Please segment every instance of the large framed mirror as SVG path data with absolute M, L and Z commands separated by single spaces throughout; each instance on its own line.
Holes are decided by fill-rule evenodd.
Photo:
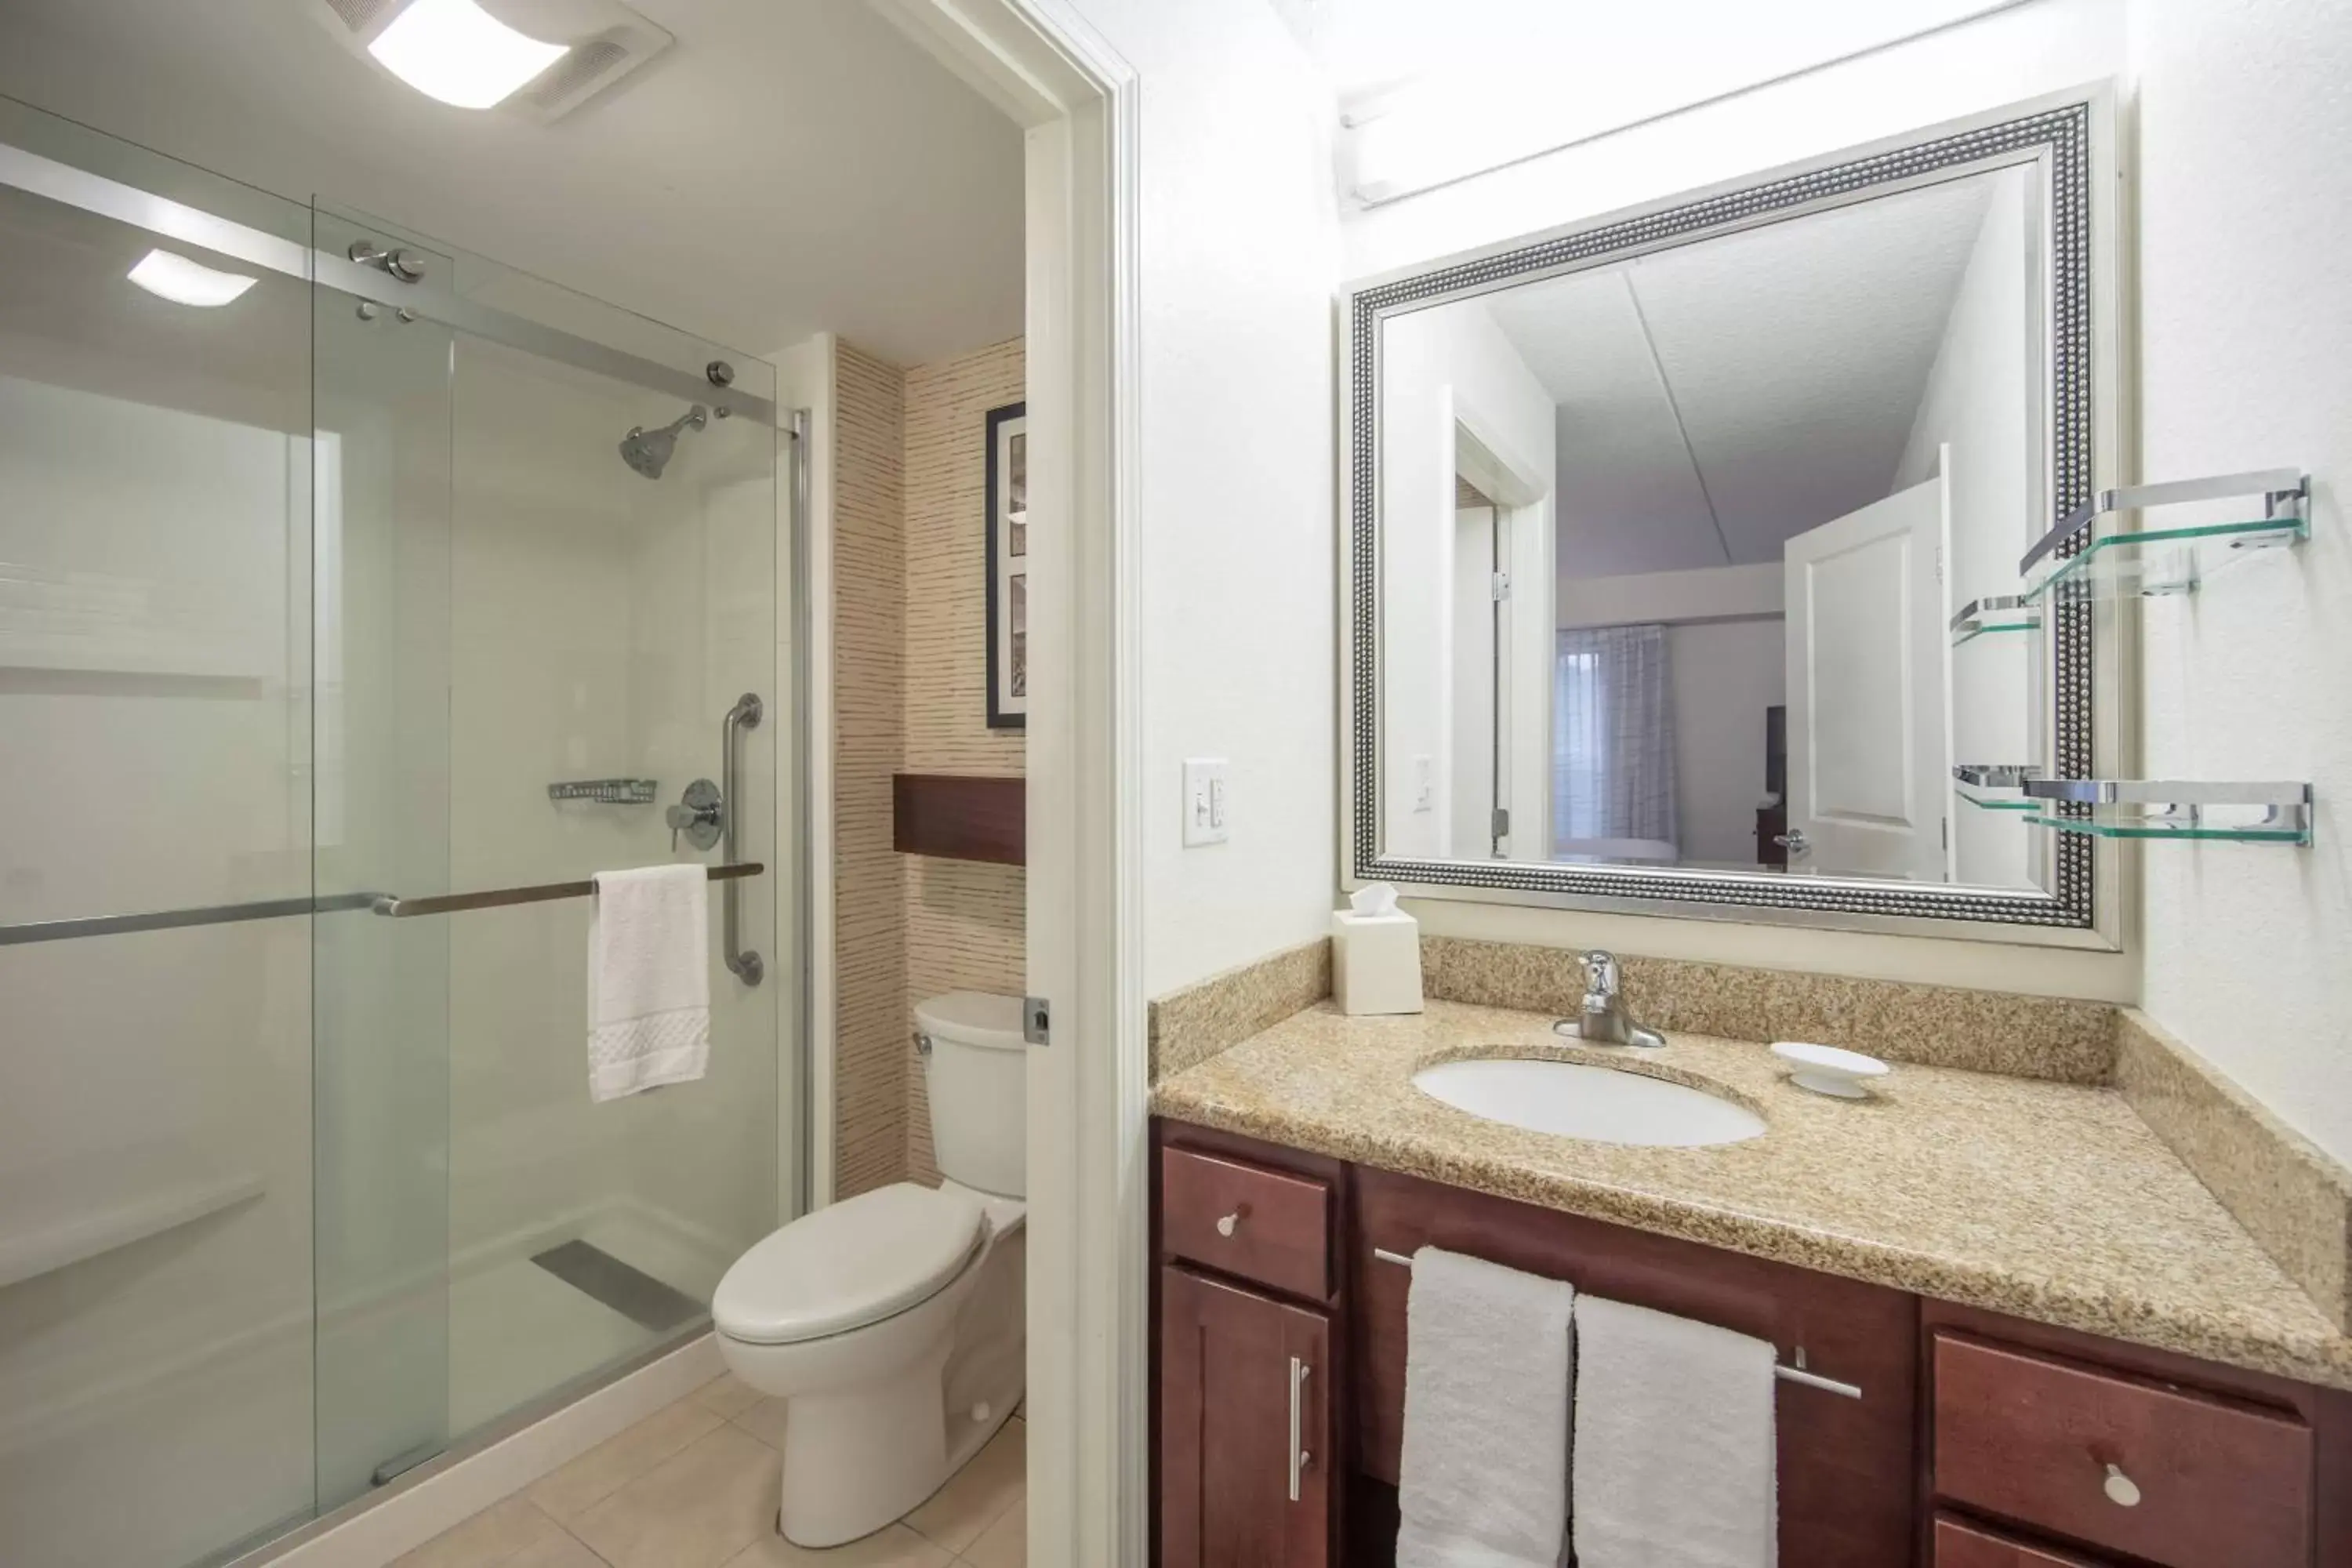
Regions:
M 1417 894 L 2113 948 L 2120 923 L 2119 858 L 2017 795 L 2018 776 L 2094 777 L 2121 754 L 2127 605 L 2085 597 L 2038 602 L 2024 557 L 2115 473 L 2117 390 L 2109 109 L 2104 89 L 2085 89 L 1362 282 L 1341 298 L 1346 701 L 1342 854 L 1350 884 L 1391 880 Z

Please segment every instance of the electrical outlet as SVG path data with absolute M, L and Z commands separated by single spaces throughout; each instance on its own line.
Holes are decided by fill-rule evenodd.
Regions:
M 1183 765 L 1183 844 L 1188 847 L 1227 842 L 1230 837 L 1231 803 L 1229 790 L 1229 761 L 1222 758 L 1187 759 Z

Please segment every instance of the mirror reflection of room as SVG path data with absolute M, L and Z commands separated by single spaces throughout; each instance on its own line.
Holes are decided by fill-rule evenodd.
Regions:
M 1690 868 L 2010 887 L 2047 883 L 2047 843 L 1954 786 L 1958 763 L 2033 764 L 2043 753 L 2046 647 L 2036 628 L 1953 644 L 1948 621 L 1971 600 L 2017 592 L 2017 560 L 2041 531 L 2047 490 L 2044 192 L 2037 165 L 1996 168 L 1391 317 L 1381 340 L 1382 817 L 1387 854 Z

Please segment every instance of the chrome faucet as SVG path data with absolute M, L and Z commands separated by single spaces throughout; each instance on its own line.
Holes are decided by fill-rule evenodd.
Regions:
M 1656 1047 L 1667 1043 L 1660 1032 L 1634 1023 L 1627 1010 L 1622 992 L 1619 963 L 1614 954 L 1602 950 L 1591 950 L 1580 955 L 1586 970 L 1586 986 L 1579 1020 L 1560 1019 L 1554 1026 L 1556 1032 L 1567 1034 L 1572 1023 L 1580 1037 L 1591 1043 Z

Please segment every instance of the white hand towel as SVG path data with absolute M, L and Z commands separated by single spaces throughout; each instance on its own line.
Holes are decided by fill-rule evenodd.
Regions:
M 1397 1568 L 1558 1568 L 1565 1550 L 1574 1293 L 1570 1285 L 1425 1247 L 1414 1255 L 1408 1308 L 1407 1373 L 1401 1474 Z
M 1579 1383 L 1575 1403 L 1573 1535 L 1578 1568 L 1769 1568 L 1777 1560 L 1774 1347 L 1766 1342 L 1665 1313 L 1584 1295 L 1575 1303 Z
M 597 874 L 589 937 L 588 1059 L 592 1100 L 604 1101 L 650 1088 L 701 1078 L 708 1065 L 709 1034 L 707 875 L 699 864 L 651 867 Z

